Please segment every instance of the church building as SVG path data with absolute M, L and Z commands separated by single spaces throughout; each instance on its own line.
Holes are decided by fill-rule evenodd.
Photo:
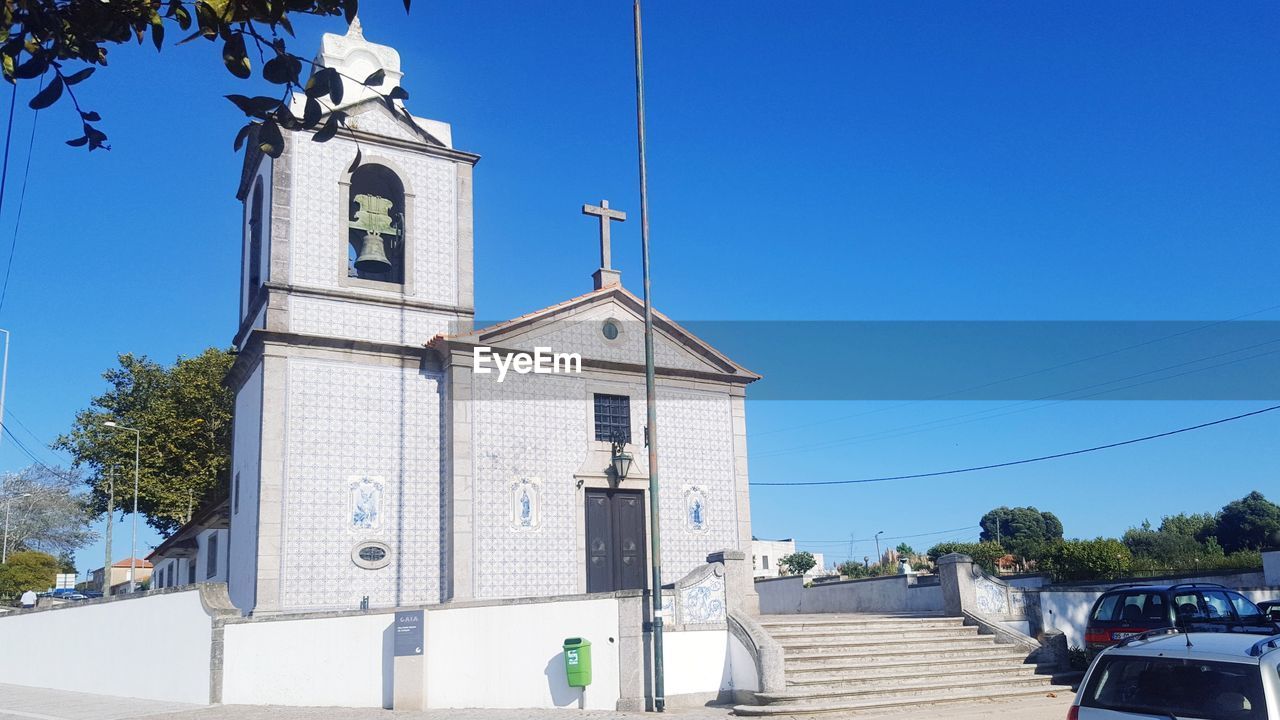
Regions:
M 602 257 L 588 293 L 568 288 L 563 302 L 489 327 L 475 328 L 472 179 L 480 156 L 455 147 L 449 123 L 414 116 L 412 122 L 390 111 L 381 96 L 400 84 L 402 73 L 397 51 L 365 40 L 357 20 L 345 35 L 325 34 L 317 64 L 340 71 L 345 87 L 340 106 L 348 128 L 326 142 L 313 142 L 308 131 L 287 133 L 284 152 L 274 160 L 249 142 L 237 195 L 245 207 L 237 358 L 227 380 L 235 395 L 227 580 L 230 597 L 240 612 L 257 614 L 433 604 L 456 600 L 567 595 L 648 587 L 651 575 L 643 307 L 611 266 L 608 226 L 626 217 L 606 204 L 584 206 L 584 239 L 599 231 Z M 661 314 L 654 312 L 663 582 L 674 582 L 723 548 L 750 552 L 751 539 L 744 402 L 753 374 Z M 381 69 L 384 82 L 372 90 L 359 83 Z

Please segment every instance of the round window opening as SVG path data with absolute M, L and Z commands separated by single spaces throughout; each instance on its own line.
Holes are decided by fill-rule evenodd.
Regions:
M 376 569 L 387 566 L 390 561 L 390 548 L 384 543 L 373 541 L 369 541 L 358 544 L 352 552 L 352 558 L 356 565 L 366 569 Z
M 620 328 L 616 320 L 608 319 L 602 324 L 602 334 L 609 340 L 614 340 L 620 335 Z

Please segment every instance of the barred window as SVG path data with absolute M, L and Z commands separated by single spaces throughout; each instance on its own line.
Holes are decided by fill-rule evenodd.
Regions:
M 631 442 L 630 414 L 629 397 L 623 395 L 597 394 L 594 397 L 595 425 L 595 439 L 599 441 L 616 442 Z

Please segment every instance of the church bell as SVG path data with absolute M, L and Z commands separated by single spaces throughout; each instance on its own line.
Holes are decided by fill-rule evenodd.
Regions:
M 366 273 L 385 273 L 391 270 L 392 266 L 386 254 L 384 240 L 381 236 L 370 233 L 364 236 L 361 247 L 361 251 L 354 264 L 359 271 Z

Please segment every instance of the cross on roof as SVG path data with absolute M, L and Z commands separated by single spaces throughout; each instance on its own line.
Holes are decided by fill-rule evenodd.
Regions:
M 602 200 L 600 206 L 583 205 L 582 210 L 583 214 L 598 216 L 600 221 L 601 269 L 611 270 L 610 222 L 614 220 L 619 221 L 625 221 L 626 217 L 625 212 L 611 209 L 607 200 Z

